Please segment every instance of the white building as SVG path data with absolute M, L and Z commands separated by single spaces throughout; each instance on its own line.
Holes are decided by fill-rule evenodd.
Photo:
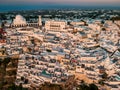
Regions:
M 13 26 L 26 26 L 27 24 L 26 19 L 22 16 L 20 15 L 16 15 L 15 19 L 13 21 Z
M 56 21 L 50 20 L 52 21 L 46 21 L 45 24 L 45 29 L 48 31 L 52 31 L 57 32 L 64 31 L 67 24 L 65 21 Z
M 12 25 L 10 26 L 14 27 L 18 27 L 31 26 L 41 26 L 42 25 L 41 20 L 41 16 L 37 16 L 40 18 L 38 18 L 38 22 L 34 23 L 27 23 L 26 19 L 22 16 L 20 15 L 16 15 L 15 19 L 13 21 Z
M 96 61 L 98 59 L 95 57 L 90 56 L 92 57 L 90 57 L 84 56 L 79 59 L 82 61 Z
M 85 24 L 85 22 L 81 21 L 79 22 L 71 22 L 70 24 L 74 26 L 86 25 Z

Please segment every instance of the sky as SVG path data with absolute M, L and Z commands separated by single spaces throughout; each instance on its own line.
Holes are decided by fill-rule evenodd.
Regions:
M 99 8 L 97 7 L 104 9 L 102 8 L 106 8 L 111 9 L 111 8 L 116 9 L 120 9 L 120 0 L 0 0 L 0 12 L 4 11 L 19 10 L 33 10 L 44 9 L 48 9 L 63 8 L 82 8 L 83 6 L 83 10 L 85 8 L 93 7 L 91 8 L 97 8 L 95 7 Z
M 27 4 L 25 5 L 30 4 L 35 4 L 33 5 L 38 4 L 49 4 L 47 5 L 52 4 L 59 4 L 63 5 L 61 4 L 68 5 L 103 5 L 114 6 L 118 5 L 116 6 L 120 5 L 120 0 L 0 0 L 0 4 L 4 4 L 2 5 L 6 4 L 10 4 L 14 5 L 18 4 L 16 5 L 23 4 Z

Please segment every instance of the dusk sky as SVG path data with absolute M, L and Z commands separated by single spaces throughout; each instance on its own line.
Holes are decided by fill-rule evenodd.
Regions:
M 106 5 L 111 6 L 109 5 L 114 6 L 118 5 L 116 6 L 120 5 L 120 0 L 0 0 L 0 4 L 14 4 L 12 5 L 17 4 L 35 4 L 33 5 L 38 4 L 43 4 L 41 3 L 48 4 L 61 4 L 61 5 L 63 4 L 66 5 L 64 4 L 69 5 Z
M 49 9 L 64 8 L 84 8 L 82 9 L 88 8 L 88 9 L 92 8 L 96 9 L 94 8 L 110 9 L 114 9 L 114 8 L 118 9 L 119 8 L 120 10 L 120 0 L 0 0 L 0 10 L 1 12 L 4 11 L 20 10 L 34 10 L 45 9 Z

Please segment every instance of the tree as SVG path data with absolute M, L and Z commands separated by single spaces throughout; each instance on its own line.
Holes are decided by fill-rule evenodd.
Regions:
M 26 79 L 22 76 L 21 79 L 23 81 Z
M 89 84 L 89 86 L 90 90 L 98 90 L 98 87 L 93 83 L 91 84 Z
M 84 83 L 84 84 L 79 85 L 77 89 L 78 90 L 90 90 L 89 86 L 88 85 Z
M 75 89 L 80 90 L 90 90 L 89 86 L 83 81 L 85 80 L 81 80 L 81 84 L 77 86 L 77 88 Z
M 8 57 L 4 59 L 4 63 L 7 64 L 10 62 L 11 58 L 9 57 Z
M 104 85 L 104 81 L 103 80 L 99 80 L 98 82 L 100 85 Z
M 23 86 L 21 82 L 19 86 L 18 85 L 18 90 L 22 90 Z
M 16 88 L 15 84 L 12 84 L 9 88 L 8 86 L 8 90 L 16 90 Z
M 103 79 L 107 79 L 108 74 L 106 73 L 107 72 L 103 73 L 102 77 Z
M 24 83 L 27 84 L 28 83 L 28 79 L 25 79 Z

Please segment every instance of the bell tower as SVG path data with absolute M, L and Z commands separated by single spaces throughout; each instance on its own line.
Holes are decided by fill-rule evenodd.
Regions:
M 42 25 L 41 16 L 39 14 L 38 19 L 38 25 L 41 26 Z

